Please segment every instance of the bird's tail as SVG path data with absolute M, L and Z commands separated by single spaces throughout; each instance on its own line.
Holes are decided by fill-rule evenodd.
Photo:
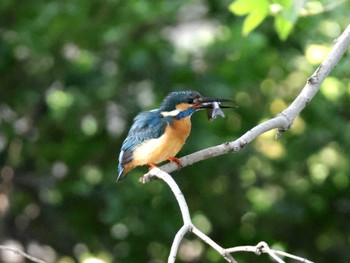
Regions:
M 116 182 L 121 181 L 125 178 L 124 169 L 124 168 L 119 162 L 118 167 L 118 174 L 116 180 Z

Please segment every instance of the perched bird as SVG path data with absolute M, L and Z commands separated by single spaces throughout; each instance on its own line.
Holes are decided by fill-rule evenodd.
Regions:
M 197 91 L 176 91 L 169 94 L 163 101 L 158 109 L 140 113 L 136 116 L 127 136 L 122 145 L 119 157 L 118 174 L 117 181 L 123 179 L 129 171 L 137 166 L 148 165 L 155 168 L 156 164 L 168 160 L 177 162 L 180 167 L 181 165 L 180 161 L 174 157 L 181 149 L 190 133 L 191 127 L 191 123 L 190 118 L 193 113 L 201 109 L 208 109 L 208 117 L 210 120 L 214 118 L 218 115 L 224 116 L 220 108 L 232 108 L 236 106 L 229 106 L 221 105 L 221 102 L 232 102 L 232 100 L 207 98 L 202 96 Z

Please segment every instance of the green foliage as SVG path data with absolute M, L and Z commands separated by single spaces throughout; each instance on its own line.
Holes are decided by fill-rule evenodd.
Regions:
M 316 12 L 323 12 L 327 9 L 325 1 L 310 1 L 308 4 L 307 1 L 277 0 L 236 0 L 229 6 L 229 10 L 234 14 L 240 16 L 247 16 L 244 21 L 242 33 L 245 37 L 256 28 L 269 16 L 274 17 L 274 27 L 276 32 L 281 40 L 286 40 L 291 33 L 292 30 L 300 15 L 307 15 Z M 341 4 L 342 2 L 337 3 Z
M 137 180 L 148 168 L 140 167 L 131 172 L 124 182 L 116 184 L 118 151 L 136 112 L 157 107 L 167 93 L 174 90 L 193 89 L 204 95 L 230 98 L 238 101 L 239 109 L 225 111 L 226 117 L 208 122 L 204 111 L 192 116 L 193 130 L 180 156 L 214 145 L 233 140 L 262 121 L 279 113 L 292 101 L 327 53 L 333 41 L 348 24 L 349 4 L 335 5 L 329 10 L 327 2 L 311 1 L 300 7 L 296 6 L 296 1 L 236 1 L 229 7 L 234 14 L 247 16 L 242 27 L 242 20 L 228 11 L 228 5 L 221 1 L 44 1 L 6 1 L 0 3 L 0 243 L 16 242 L 29 253 L 52 262 L 87 262 L 93 258 L 99 262 L 165 262 L 174 236 L 181 225 L 181 217 L 177 204 L 168 188 L 159 180 L 143 186 Z M 348 72 L 350 62 L 346 56 L 323 84 L 320 91 L 289 130 L 276 142 L 273 131 L 260 137 L 238 153 L 219 157 L 201 162 L 173 174 L 188 202 L 196 225 L 223 246 L 254 244 L 263 240 L 274 246 L 317 262 L 350 262 L 349 248 L 350 182 L 349 177 L 350 141 L 349 110 L 350 94 Z M 224 262 L 217 253 L 189 235 L 181 249 L 178 262 Z M 239 253 L 236 258 L 241 262 L 272 262 L 268 257 Z
M 269 12 L 269 1 L 267 0 L 261 0 L 263 1 L 255 0 L 247 0 L 249 1 L 242 0 L 238 0 L 234 2 L 229 6 L 230 11 L 236 15 L 242 16 L 243 15 L 247 15 L 247 17 L 244 22 L 242 31 L 243 35 L 247 36 L 250 32 L 260 25 L 267 16 L 268 16 Z

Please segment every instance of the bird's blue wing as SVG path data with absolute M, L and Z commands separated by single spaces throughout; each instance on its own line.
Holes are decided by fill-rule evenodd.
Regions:
M 134 120 L 133 124 L 126 138 L 123 143 L 119 157 L 118 176 L 117 180 L 122 176 L 124 169 L 125 165 L 133 160 L 133 152 L 136 146 L 147 140 L 152 139 L 159 138 L 164 132 L 168 122 L 171 124 L 172 120 L 171 118 L 167 118 L 163 116 L 157 111 L 150 111 L 148 112 L 143 112 L 137 115 Z

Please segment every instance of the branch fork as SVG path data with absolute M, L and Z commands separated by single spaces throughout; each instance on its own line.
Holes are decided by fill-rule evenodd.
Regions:
M 293 259 L 305 263 L 314 263 L 304 258 L 303 258 L 278 250 L 274 250 L 269 247 L 267 243 L 263 241 L 258 243 L 256 246 L 240 246 L 236 247 L 228 248 L 227 249 L 222 247 L 201 231 L 193 224 L 190 215 L 189 209 L 183 194 L 171 175 L 163 171 L 158 168 L 153 168 L 148 173 L 150 177 L 155 177 L 160 179 L 167 183 L 170 188 L 175 196 L 178 202 L 181 212 L 183 220 L 183 225 L 177 232 L 173 241 L 168 259 L 168 263 L 175 263 L 177 253 L 179 249 L 180 244 L 185 235 L 189 232 L 191 232 L 201 239 L 210 246 L 218 252 L 227 262 L 234 263 L 238 263 L 231 254 L 238 252 L 252 252 L 259 256 L 263 253 L 269 254 L 276 262 L 281 263 L 285 263 L 280 256 L 292 258 Z

